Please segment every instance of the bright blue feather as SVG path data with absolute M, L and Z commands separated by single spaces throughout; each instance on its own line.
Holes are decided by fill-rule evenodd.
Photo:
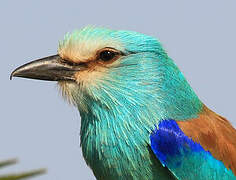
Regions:
M 227 169 L 221 161 L 217 160 L 213 157 L 209 151 L 205 151 L 201 145 L 195 142 L 190 138 L 185 135 L 178 125 L 174 120 L 164 120 L 159 123 L 158 127 L 155 128 L 150 137 L 151 143 L 151 147 L 154 153 L 164 166 L 168 167 L 172 172 L 178 179 L 192 179 L 201 180 L 205 179 L 210 180 L 235 180 L 236 178 L 233 174 L 231 170 Z

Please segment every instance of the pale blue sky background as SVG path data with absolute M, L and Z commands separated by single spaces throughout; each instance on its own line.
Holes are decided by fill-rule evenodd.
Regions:
M 0 69 L 0 79 L 1 85 L 0 92 L 0 141 L 1 145 L 0 154 L 0 159 L 5 159 L 13 157 L 17 157 L 21 160 L 20 164 L 8 169 L 1 170 L 0 173 L 42 167 L 48 167 L 48 174 L 34 179 L 37 180 L 70 180 L 83 179 L 87 180 L 94 179 L 90 169 L 86 165 L 82 157 L 79 145 L 79 134 L 80 120 L 78 111 L 64 102 L 57 91 L 56 83 L 15 78 L 12 82 L 9 78 L 10 72 L 19 65 L 38 58 L 55 54 L 57 50 L 58 40 L 62 39 L 65 33 L 89 24 L 103 26 L 115 29 L 133 30 L 152 35 L 160 39 L 169 54 L 173 58 L 185 75 L 194 89 L 205 104 L 215 111 L 226 117 L 236 125 L 236 111 L 235 107 L 236 93 L 235 77 L 236 53 L 235 47 L 236 41 L 236 10 L 236 0 L 200 0 L 196 1 L 186 0 L 178 0 L 128 1 L 124 0 L 110 1 L 106 0 L 93 1 L 89 0 L 83 1 L 69 0 L 61 2 L 54 0 L 43 0 L 39 1 L 25 0 L 16 1 L 10 0 L 1 0 L 0 5 Z

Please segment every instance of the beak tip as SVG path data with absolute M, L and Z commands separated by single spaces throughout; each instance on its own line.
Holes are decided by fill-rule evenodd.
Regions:
M 18 71 L 19 68 L 16 68 L 15 70 L 11 72 L 10 76 L 10 80 L 14 79 L 12 78 L 15 77 L 19 74 L 18 73 L 19 69 Z
M 10 76 L 10 79 L 11 81 L 14 76 L 14 71 L 13 71 Z

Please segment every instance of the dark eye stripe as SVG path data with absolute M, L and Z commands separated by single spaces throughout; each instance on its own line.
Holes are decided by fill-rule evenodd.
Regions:
M 86 63 L 85 62 L 81 62 L 77 63 L 67 60 L 63 59 L 62 63 L 66 64 L 70 66 L 79 66 L 84 65 L 85 67 Z

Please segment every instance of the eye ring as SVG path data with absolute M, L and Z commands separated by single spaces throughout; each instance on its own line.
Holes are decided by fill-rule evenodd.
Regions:
M 103 49 L 103 50 L 99 52 L 99 59 L 105 62 L 106 62 L 117 59 L 118 55 L 119 57 L 119 52 L 115 51 L 112 49 Z

